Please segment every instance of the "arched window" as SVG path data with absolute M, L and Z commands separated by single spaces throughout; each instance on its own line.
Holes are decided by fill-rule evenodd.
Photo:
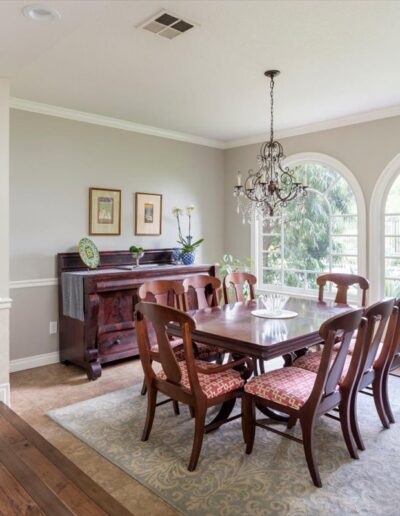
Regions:
M 285 209 L 285 218 L 266 218 L 262 224 L 258 222 L 256 244 L 256 258 L 260 288 L 281 290 L 296 293 L 306 293 L 317 289 L 316 279 L 320 274 L 330 272 L 342 272 L 358 274 L 365 274 L 365 264 L 358 251 L 364 245 L 365 231 L 364 202 L 360 188 L 352 175 L 342 164 L 327 156 L 308 153 L 292 157 L 287 163 L 295 171 L 295 175 L 301 183 L 308 185 L 308 193 L 302 207 L 292 201 Z
M 400 174 L 393 184 L 388 194 L 385 205 L 384 226 L 384 293 L 388 296 L 400 296 Z

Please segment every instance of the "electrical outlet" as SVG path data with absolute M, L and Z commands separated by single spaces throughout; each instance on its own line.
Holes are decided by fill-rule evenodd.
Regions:
M 57 321 L 51 321 L 49 325 L 49 334 L 56 334 L 58 330 L 58 325 Z

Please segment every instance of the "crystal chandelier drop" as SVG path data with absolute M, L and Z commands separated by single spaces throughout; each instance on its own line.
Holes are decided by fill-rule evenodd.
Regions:
M 242 215 L 243 223 L 247 222 L 251 223 L 254 217 L 264 218 L 282 215 L 282 208 L 286 207 L 289 202 L 295 200 L 301 201 L 307 194 L 307 187 L 296 180 L 294 172 L 287 167 L 283 166 L 282 162 L 285 158 L 282 145 L 274 139 L 274 79 L 280 72 L 276 70 L 268 70 L 264 75 L 270 78 L 270 139 L 262 144 L 258 158 L 259 168 L 256 173 L 251 168 L 242 185 L 242 175 L 239 170 L 237 177 L 237 184 L 234 188 L 233 194 L 237 201 L 237 212 Z

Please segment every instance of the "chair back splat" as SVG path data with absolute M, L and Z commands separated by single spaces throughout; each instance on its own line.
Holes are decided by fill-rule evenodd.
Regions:
M 319 294 L 318 298 L 320 302 L 323 302 L 323 298 L 324 288 L 327 282 L 333 282 L 337 287 L 337 292 L 335 300 L 336 303 L 347 304 L 347 295 L 349 286 L 358 285 L 362 291 L 362 300 L 361 304 L 365 307 L 367 303 L 367 291 L 369 288 L 369 283 L 367 279 L 361 276 L 351 274 L 337 273 L 331 273 L 322 275 L 317 278 L 317 283 L 319 287 Z
M 179 309 L 186 312 L 187 308 L 186 299 L 182 283 L 178 281 L 168 280 L 155 280 L 144 284 L 139 288 L 138 295 L 141 301 L 155 302 L 161 305 L 164 305 Z
M 255 299 L 255 286 L 257 282 L 257 278 L 253 275 L 248 273 L 242 272 L 234 272 L 224 277 L 223 283 L 223 287 L 224 297 L 225 303 L 229 303 L 229 295 L 228 293 L 230 285 L 233 289 L 234 295 L 234 302 L 240 301 L 244 301 L 244 288 L 245 284 L 248 284 L 250 297 L 251 300 Z
M 190 306 L 193 306 L 193 309 L 202 309 L 219 305 L 221 282 L 218 278 L 207 275 L 198 275 L 186 278 L 183 282 L 184 290 L 188 300 L 190 297 Z
M 335 392 L 340 379 L 343 373 L 345 362 L 350 346 L 351 340 L 355 331 L 359 328 L 357 335 L 357 340 L 359 344 L 356 348 L 361 348 L 365 341 L 366 335 L 366 321 L 363 317 L 364 309 L 357 309 L 342 315 L 335 316 L 324 323 L 321 327 L 319 333 L 325 344 L 322 353 L 321 362 L 314 389 L 319 396 L 327 397 Z M 334 354 L 334 346 L 340 336 L 341 338 L 339 349 Z M 354 360 L 360 362 L 360 357 L 356 356 Z M 313 398 L 313 393 L 309 398 Z

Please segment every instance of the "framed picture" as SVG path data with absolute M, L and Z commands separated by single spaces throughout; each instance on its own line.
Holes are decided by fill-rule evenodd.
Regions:
M 161 235 L 162 229 L 162 194 L 140 193 L 137 192 L 135 198 L 136 202 L 135 219 L 135 235 Z
M 121 190 L 108 189 L 104 188 L 89 188 L 89 235 L 121 235 Z

